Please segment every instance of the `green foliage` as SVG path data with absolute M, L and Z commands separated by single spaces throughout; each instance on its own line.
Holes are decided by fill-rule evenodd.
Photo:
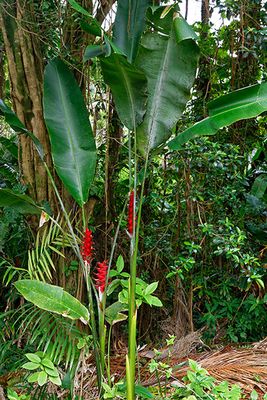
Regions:
M 125 310 L 125 306 L 122 305 L 127 305 L 129 300 L 128 293 L 129 280 L 130 274 L 123 271 L 124 267 L 124 262 L 122 256 L 119 256 L 116 265 L 117 269 L 111 269 L 109 276 L 113 279 L 107 290 L 107 296 L 111 295 L 116 289 L 121 288 L 118 294 L 119 305 L 120 303 L 122 308 L 118 312 Z M 152 294 L 155 292 L 158 286 L 158 282 L 154 282 L 150 284 L 146 283 L 142 278 L 136 278 L 136 290 L 135 288 L 136 296 L 136 303 L 139 308 L 143 302 L 151 306 L 162 307 L 162 303 L 160 299 Z
M 88 113 L 81 91 L 74 77 L 65 64 L 59 59 L 55 59 L 48 64 L 45 71 L 44 88 L 44 116 L 46 124 L 50 137 L 52 153 L 55 169 L 69 192 L 77 202 L 81 206 L 87 202 L 89 194 L 89 190 L 95 173 L 96 155 L 96 148 Z
M 37 382 L 39 386 L 43 386 L 49 381 L 56 385 L 61 385 L 61 380 L 58 371 L 49 357 L 43 352 L 39 351 L 35 353 L 26 353 L 25 355 L 29 361 L 23 364 L 22 367 L 28 371 L 33 371 L 37 370 L 36 372 L 32 373 L 26 378 L 29 383 L 33 383 Z
M 137 126 L 141 123 L 145 113 L 145 105 L 147 96 L 146 92 L 147 86 L 146 78 L 142 70 L 129 63 L 123 55 L 114 53 L 108 57 L 101 57 L 101 67 L 105 82 L 110 86 L 118 114 L 123 124 L 129 129 L 135 131 Z
M 16 289 L 23 295 L 25 299 L 31 302 L 36 305 L 40 308 L 52 312 L 54 312 L 63 316 L 74 320 L 79 319 L 85 324 L 87 324 L 89 320 L 89 314 L 87 308 L 83 305 L 75 298 L 65 291 L 60 287 L 42 282 L 34 280 L 29 280 L 25 279 L 16 282 L 15 285 Z
M 151 0 L 146 0 L 142 1 L 136 0 L 133 1 L 129 0 L 119 0 L 118 3 L 115 21 L 113 30 L 114 34 L 114 41 L 117 46 L 122 50 L 127 57 L 128 61 L 131 63 L 134 61 L 138 50 L 139 42 L 144 29 L 145 23 L 146 10 Z
M 177 137 L 168 143 L 169 147 L 174 150 L 179 150 L 183 144 L 197 136 L 206 135 L 212 135 L 216 134 L 218 130 L 240 120 L 255 117 L 267 110 L 267 83 L 263 83 L 249 87 L 241 89 L 235 92 L 222 96 L 208 104 L 208 108 L 210 116 L 207 118 L 199 122 L 192 127 L 179 134 Z
M 171 134 L 171 130 L 182 113 L 186 103 L 189 99 L 190 93 L 195 77 L 199 53 L 198 48 L 194 40 L 195 36 L 192 30 L 189 37 L 188 32 L 189 28 L 185 20 L 172 10 L 173 15 L 173 19 L 168 27 L 168 35 L 163 35 L 156 31 L 146 33 L 143 37 L 137 58 L 136 63 L 138 67 L 144 70 L 148 83 L 148 97 L 145 117 L 143 123 L 138 127 L 137 134 L 137 143 L 138 149 L 143 155 L 162 144 L 164 144 Z
M 187 388 L 181 389 L 177 389 L 176 393 L 171 397 L 174 399 L 192 400 L 196 399 L 211 400 L 219 399 L 236 400 L 243 398 L 243 395 L 241 389 L 238 385 L 230 385 L 228 382 L 224 381 L 219 384 L 215 384 L 215 379 L 209 375 L 207 371 L 194 361 L 189 359 L 189 365 L 190 367 L 184 380 Z

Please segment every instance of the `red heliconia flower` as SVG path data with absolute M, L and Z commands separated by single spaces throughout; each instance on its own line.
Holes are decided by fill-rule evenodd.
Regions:
M 135 195 L 134 191 L 131 191 L 129 196 L 129 200 L 128 217 L 128 232 L 131 237 L 133 234 L 135 220 L 134 213 L 134 203 Z
M 100 262 L 97 263 L 97 266 L 95 276 L 95 284 L 96 288 L 100 290 L 101 293 L 103 293 L 105 289 L 108 269 L 107 261 L 103 261 L 102 263 Z
M 94 248 L 93 247 L 93 242 L 92 231 L 87 228 L 86 229 L 84 234 L 83 241 L 81 247 L 81 252 L 84 262 L 90 263 L 91 262 Z

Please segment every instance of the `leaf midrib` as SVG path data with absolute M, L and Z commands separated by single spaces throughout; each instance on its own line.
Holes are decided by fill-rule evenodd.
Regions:
M 148 133 L 149 141 L 148 145 L 148 149 L 150 149 L 152 143 L 154 127 L 156 122 L 156 117 L 155 119 L 156 111 L 160 108 L 159 106 L 161 102 L 161 95 L 156 96 L 161 88 L 163 82 L 163 78 L 166 74 L 165 67 L 168 62 L 169 48 L 170 48 L 171 40 L 171 35 L 167 41 L 167 45 L 166 49 L 165 54 L 160 65 L 160 69 L 162 66 L 162 72 L 156 82 L 156 86 L 152 98 L 152 105 L 151 109 L 152 111 L 149 116 L 150 122 L 149 120 Z M 153 100 L 156 99 L 155 101 Z
M 80 171 L 75 154 L 73 143 L 71 136 L 71 132 L 69 128 L 67 128 L 67 136 L 69 140 L 72 158 L 74 159 L 75 163 L 75 169 L 76 169 L 78 173 L 78 178 L 76 175 L 76 180 L 78 183 L 78 187 L 81 201 L 84 203 L 83 198 L 82 184 L 80 178 Z M 67 112 L 66 106 L 63 94 L 64 93 L 63 86 L 62 86 L 59 73 L 58 68 L 56 68 L 57 80 L 58 78 L 60 93 L 60 97 L 62 98 L 62 102 L 63 110 L 66 116 L 66 121 L 68 122 L 67 126 L 69 127 L 70 125 L 70 121 L 69 116 Z

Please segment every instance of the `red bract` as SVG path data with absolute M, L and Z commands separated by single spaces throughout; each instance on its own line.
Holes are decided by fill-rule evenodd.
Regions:
M 134 191 L 131 191 L 130 193 L 129 200 L 128 217 L 128 232 L 131 237 L 133 235 L 134 225 L 134 219 L 135 221 L 134 212 L 134 200 L 135 196 Z
M 95 276 L 95 284 L 96 288 L 100 290 L 101 293 L 103 293 L 105 289 L 108 269 L 107 261 L 103 261 L 102 263 L 98 262 L 97 265 Z
M 84 262 L 90 263 L 92 258 L 93 252 L 93 242 L 92 231 L 90 231 L 87 227 L 84 234 L 84 236 L 83 241 L 81 247 L 81 252 Z

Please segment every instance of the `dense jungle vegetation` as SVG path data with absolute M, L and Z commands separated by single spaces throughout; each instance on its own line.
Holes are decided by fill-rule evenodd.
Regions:
M 0 0 L 0 342 L 0 399 L 177 399 L 267 399 L 267 349 L 257 345 L 267 337 L 267 98 L 266 41 L 267 4 L 262 0 L 198 0 L 202 17 L 192 25 L 187 24 L 188 15 L 196 3 L 191 0 L 182 2 L 150 0 Z M 233 370 L 225 368 L 237 355 L 232 348 L 240 349 L 242 356 Z M 230 349 L 227 360 L 224 352 L 217 359 L 212 353 L 224 347 Z M 197 359 L 202 352 L 209 354 L 202 362 Z

